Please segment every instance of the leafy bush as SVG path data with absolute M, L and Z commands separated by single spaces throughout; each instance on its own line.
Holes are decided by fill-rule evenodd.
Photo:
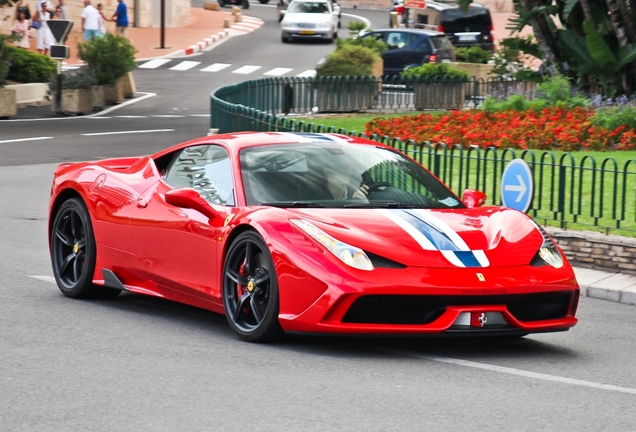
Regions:
M 6 79 L 9 71 L 11 59 L 11 53 L 7 44 L 9 37 L 4 35 L 0 34 L 0 89 L 6 85 Z
M 14 81 L 22 83 L 30 83 L 39 82 L 44 83 L 48 82 L 50 76 L 56 72 L 56 62 L 50 57 L 12 46 L 6 47 L 10 52 L 12 57 L 11 64 L 7 78 Z
M 350 44 L 346 44 L 329 54 L 325 61 L 316 70 L 316 77 L 329 76 L 370 76 L 372 73 L 372 65 L 381 58 L 374 50 L 360 45 Z
M 493 54 L 491 51 L 482 48 L 478 46 L 472 47 L 465 47 L 455 48 L 456 62 L 463 62 L 485 64 L 492 58 Z
M 77 72 L 63 72 L 62 87 L 64 89 L 90 89 L 91 86 L 98 85 L 98 80 L 92 72 L 86 69 L 83 69 Z M 49 82 L 49 86 L 51 93 L 57 90 L 57 75 L 52 75 Z
M 467 72 L 448 65 L 444 63 L 437 64 L 433 63 L 428 63 L 417 67 L 408 68 L 401 74 L 403 78 L 420 80 L 425 79 L 440 78 L 457 80 L 458 81 L 466 81 L 470 78 L 470 74 Z
M 636 106 L 623 106 L 609 107 L 596 110 L 595 114 L 592 120 L 592 125 L 603 127 L 610 130 L 616 129 L 620 127 L 625 127 L 631 129 L 636 130 Z
M 79 57 L 87 64 L 89 70 L 92 71 L 100 84 L 111 85 L 127 73 L 133 70 L 136 66 L 135 57 L 136 50 L 126 38 L 107 33 L 104 37 L 94 38 L 86 42 L 78 44 Z

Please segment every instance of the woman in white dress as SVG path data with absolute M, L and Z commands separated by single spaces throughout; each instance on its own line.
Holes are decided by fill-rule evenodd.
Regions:
M 102 36 L 104 36 L 107 32 L 105 24 L 105 21 L 111 21 L 107 18 L 106 18 L 103 12 L 103 7 L 102 3 L 97 4 L 97 9 L 99 13 L 99 30 Z
M 51 12 L 54 12 L 54 8 L 50 1 L 45 0 L 37 4 L 37 11 L 35 19 L 39 19 L 41 23 L 40 27 L 37 31 L 37 49 L 40 54 L 48 55 L 48 51 L 51 45 L 55 44 L 55 39 L 47 24 Z

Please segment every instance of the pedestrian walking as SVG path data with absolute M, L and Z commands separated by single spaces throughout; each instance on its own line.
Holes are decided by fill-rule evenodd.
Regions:
M 36 13 L 34 14 L 32 26 L 37 28 L 37 49 L 40 54 L 47 55 L 51 45 L 55 44 L 56 41 L 47 23 L 50 18 L 50 14 L 55 12 L 52 4 L 49 0 L 45 0 L 38 3 Z M 35 26 L 35 21 L 39 22 L 39 27 Z
M 67 20 L 66 4 L 65 6 L 64 1 L 65 0 L 58 0 L 58 3 L 56 7 L 56 13 L 57 19 Z
M 100 16 L 99 19 L 99 30 L 102 36 L 104 36 L 107 32 L 107 30 L 105 24 L 106 21 L 111 21 L 104 15 L 103 10 L 103 5 L 104 4 L 100 3 L 96 6 Z
M 119 4 L 116 10 L 115 14 L 113 14 L 112 18 L 116 23 L 116 35 L 119 36 L 128 37 L 128 28 L 129 24 L 127 14 L 127 7 L 124 0 L 118 0 Z
M 100 16 L 99 11 L 92 6 L 90 0 L 84 0 L 85 7 L 81 15 L 82 19 L 82 30 L 84 33 L 84 40 L 87 41 L 95 37 L 100 36 L 99 27 L 99 20 Z
M 30 26 L 30 22 L 26 19 L 26 15 L 24 11 L 20 11 L 18 15 L 18 19 L 14 23 L 12 34 L 18 38 L 13 44 L 18 47 L 29 49 L 30 47 L 28 31 Z

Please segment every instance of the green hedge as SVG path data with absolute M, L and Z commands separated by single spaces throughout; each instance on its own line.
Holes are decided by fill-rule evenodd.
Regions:
M 43 55 L 31 52 L 27 50 L 7 45 L 6 49 L 8 50 L 11 60 L 11 62 L 7 79 L 21 83 L 27 83 L 40 82 L 47 83 L 52 75 L 56 73 L 56 64 L 55 60 Z

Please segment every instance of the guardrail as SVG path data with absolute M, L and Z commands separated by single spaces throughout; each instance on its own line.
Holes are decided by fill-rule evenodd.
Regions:
M 596 229 L 602 232 L 636 236 L 636 159 L 625 160 L 620 164 L 613 158 L 607 158 L 599 163 L 589 155 L 576 162 L 571 154 L 541 151 L 486 148 L 453 146 L 449 147 L 443 144 L 419 143 L 372 135 L 368 138 L 390 145 L 404 152 L 428 168 L 459 195 L 467 188 L 483 190 L 488 196 L 488 204 L 501 205 L 500 179 L 507 162 L 518 157 L 526 160 L 532 169 L 535 183 L 534 195 L 529 214 L 545 225 L 554 225 L 564 228 Z M 246 131 L 331 132 L 359 136 L 365 134 L 296 120 L 279 114 L 286 113 L 310 113 L 314 107 L 330 107 L 334 111 L 355 109 L 374 112 L 403 111 L 407 101 L 414 98 L 414 90 L 408 88 L 413 82 L 381 81 L 367 78 L 323 80 L 296 78 L 271 78 L 245 82 L 220 88 L 213 93 L 211 99 L 211 127 L 223 132 Z M 532 86 L 525 83 L 472 80 L 461 84 L 465 90 L 451 90 L 445 101 L 479 105 L 479 93 L 470 89 L 484 90 L 498 88 L 505 92 L 535 92 Z M 375 98 L 371 108 L 361 108 L 372 101 L 369 96 L 387 92 L 397 93 L 394 97 Z M 330 85 L 331 90 L 327 99 L 317 95 L 321 85 Z M 346 96 L 346 90 L 353 88 L 360 90 L 356 96 Z M 436 81 L 428 84 L 458 84 L 453 81 Z M 404 99 L 398 98 L 400 92 Z

